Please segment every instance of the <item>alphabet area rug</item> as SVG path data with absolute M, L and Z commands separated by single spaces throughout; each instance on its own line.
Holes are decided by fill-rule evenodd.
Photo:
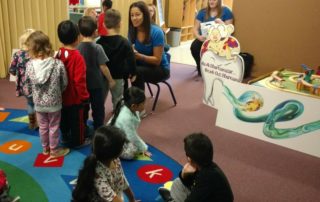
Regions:
M 10 186 L 10 195 L 21 197 L 21 202 L 28 201 L 37 201 L 41 202 L 52 201 L 56 201 L 65 202 L 70 201 L 72 190 L 76 181 L 78 172 L 82 165 L 85 158 L 91 151 L 90 145 L 77 150 L 73 150 L 67 156 L 53 159 L 48 156 L 43 155 L 38 131 L 29 130 L 27 112 L 24 110 L 4 109 L 0 111 L 0 167 L 7 175 Z M 178 174 L 182 167 L 175 161 L 154 147 L 149 145 L 153 158 L 149 158 L 141 156 L 132 161 L 122 161 L 122 165 L 126 176 L 137 199 L 148 202 L 153 201 L 162 201 L 158 193 L 157 189 L 165 184 L 169 184 Z

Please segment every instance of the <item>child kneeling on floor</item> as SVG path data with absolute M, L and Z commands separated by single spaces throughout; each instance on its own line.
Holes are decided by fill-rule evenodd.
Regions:
M 27 85 L 31 86 L 34 104 L 39 127 L 39 133 L 44 155 L 50 154 L 53 157 L 59 157 L 68 154 L 70 150 L 67 148 L 59 147 L 59 131 L 62 103 L 62 93 L 67 85 L 67 77 L 65 68 L 63 64 L 60 60 L 53 57 L 53 50 L 48 36 L 41 31 L 34 31 L 28 38 L 26 43 L 28 47 L 31 59 L 27 66 L 26 74 L 27 80 Z
M 143 154 L 151 158 L 151 154 L 148 150 L 148 146 L 141 138 L 138 134 L 137 130 L 141 122 L 139 114 L 142 110 L 143 112 L 146 98 L 143 90 L 133 86 L 125 90 L 123 98 L 118 103 L 116 107 L 114 116 L 111 118 L 110 125 L 119 128 L 124 131 L 125 135 L 129 142 L 124 145 L 123 153 L 119 156 L 124 159 L 132 159 L 138 155 Z

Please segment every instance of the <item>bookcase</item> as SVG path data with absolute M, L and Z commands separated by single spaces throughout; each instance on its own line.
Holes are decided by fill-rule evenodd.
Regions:
M 168 27 L 180 28 L 181 30 L 181 41 L 184 41 L 193 39 L 193 28 L 195 16 L 196 8 L 196 2 L 197 0 L 172 0 L 168 2 Z

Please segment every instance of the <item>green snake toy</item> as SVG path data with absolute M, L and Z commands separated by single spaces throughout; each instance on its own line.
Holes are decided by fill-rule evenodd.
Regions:
M 278 128 L 275 126 L 276 122 L 290 121 L 296 118 L 301 115 L 304 111 L 304 105 L 300 102 L 296 100 L 288 100 L 280 103 L 268 114 L 256 116 L 249 116 L 244 112 L 256 111 L 260 109 L 263 105 L 263 101 L 262 96 L 258 93 L 254 91 L 247 91 L 244 93 L 237 99 L 226 85 L 222 84 L 224 89 L 223 93 L 226 97 L 233 107 L 233 111 L 235 116 L 240 120 L 247 122 L 251 122 L 255 123 L 260 122 L 264 122 L 263 132 L 267 137 L 277 139 L 282 139 L 295 137 L 320 129 L 320 120 L 301 125 L 297 127 L 293 128 Z M 218 81 L 222 82 L 221 80 Z

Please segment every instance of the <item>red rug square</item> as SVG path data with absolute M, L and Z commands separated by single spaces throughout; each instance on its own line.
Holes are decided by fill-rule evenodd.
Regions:
M 63 157 L 53 158 L 49 156 L 51 155 L 45 155 L 41 153 L 37 155 L 37 157 L 34 164 L 34 167 L 62 167 L 64 161 L 64 157 L 62 156 Z

